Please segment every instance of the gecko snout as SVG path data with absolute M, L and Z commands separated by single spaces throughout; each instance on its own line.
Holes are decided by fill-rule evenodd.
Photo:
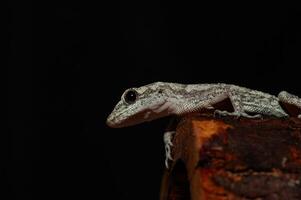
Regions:
M 114 125 L 115 123 L 113 121 L 113 117 L 111 113 L 107 118 L 106 123 L 109 127 L 114 128 L 115 126 Z

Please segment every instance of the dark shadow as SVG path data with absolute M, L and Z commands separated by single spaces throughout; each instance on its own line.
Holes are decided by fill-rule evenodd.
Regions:
M 283 108 L 285 112 L 289 114 L 290 116 L 297 117 L 300 113 L 301 115 L 301 109 L 294 105 L 282 102 L 280 102 L 281 107 Z
M 191 199 L 190 196 L 190 186 L 187 174 L 187 172 L 186 168 L 184 164 L 181 160 L 179 160 L 174 167 L 170 175 L 168 187 L 168 197 L 165 199 L 170 200 L 187 200 Z

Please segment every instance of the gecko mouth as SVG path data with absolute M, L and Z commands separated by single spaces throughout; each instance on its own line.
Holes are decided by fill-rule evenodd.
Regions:
M 120 117 L 123 115 L 114 116 L 114 118 L 110 115 L 107 119 L 106 123 L 109 127 L 114 128 L 119 128 L 126 127 L 138 124 L 145 121 L 148 121 L 144 119 L 144 115 L 141 111 L 141 113 L 138 113 L 132 116 L 126 117 Z
M 157 118 L 161 117 L 166 116 L 166 112 L 156 113 L 152 111 L 154 110 L 148 109 L 141 112 L 137 113 L 134 115 L 127 117 L 120 117 L 123 115 L 114 116 L 114 118 L 110 115 L 107 120 L 106 123 L 109 127 L 114 128 L 119 128 L 126 127 L 142 123 L 142 122 L 151 121 Z

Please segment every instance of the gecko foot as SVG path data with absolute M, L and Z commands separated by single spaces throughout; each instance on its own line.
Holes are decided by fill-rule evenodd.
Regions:
M 297 116 L 299 117 L 297 118 L 301 119 L 301 114 Z
M 258 114 L 254 115 L 250 115 L 244 112 L 231 112 L 219 110 L 215 110 L 214 113 L 214 117 L 217 114 L 221 116 L 233 116 L 237 118 L 241 117 L 250 118 L 262 118 L 262 115 Z
M 175 131 L 168 131 L 164 133 L 164 137 L 165 149 L 166 156 L 165 160 L 165 164 L 166 168 L 169 168 L 168 162 L 169 160 L 173 160 L 171 154 L 171 146 L 173 146 L 172 141 L 173 136 L 175 133 Z

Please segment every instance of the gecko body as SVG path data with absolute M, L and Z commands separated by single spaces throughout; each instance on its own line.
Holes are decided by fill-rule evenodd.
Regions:
M 184 84 L 161 82 L 156 82 L 140 87 L 127 89 L 124 93 L 112 112 L 107 119 L 108 126 L 115 128 L 129 126 L 171 115 L 181 115 L 198 111 L 204 109 L 214 109 L 214 105 L 228 98 L 230 101 L 234 111 L 230 112 L 223 110 L 213 110 L 220 115 L 229 115 L 238 117 L 255 118 L 264 116 L 285 117 L 290 116 L 283 109 L 279 102 L 291 104 L 301 109 L 301 99 L 284 91 L 279 93 L 278 97 L 270 94 L 255 90 L 230 84 L 217 83 L 215 84 Z M 170 153 L 171 139 L 171 134 L 170 132 L 164 136 L 165 140 L 167 154 L 167 158 L 171 159 Z M 301 118 L 301 114 L 297 117 Z

